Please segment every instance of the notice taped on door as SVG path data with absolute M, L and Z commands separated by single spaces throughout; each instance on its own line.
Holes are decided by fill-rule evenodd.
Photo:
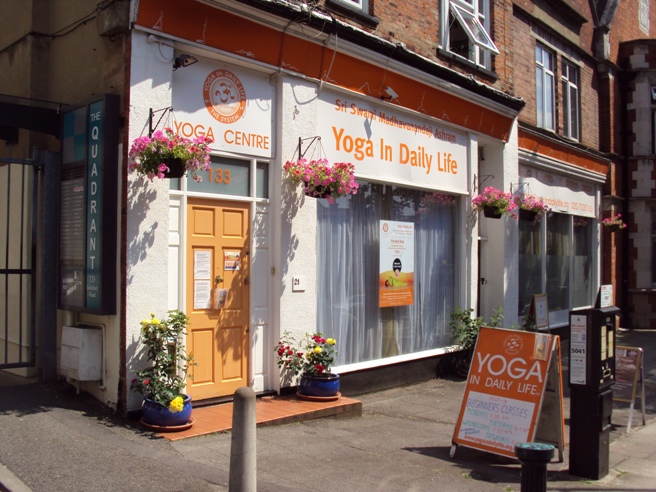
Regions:
M 555 414 L 551 416 L 557 430 L 552 437 L 562 454 L 564 435 L 564 419 L 562 413 L 562 371 L 559 357 L 552 357 L 559 353 L 559 338 L 554 335 L 496 328 L 482 327 L 479 333 L 468 377 L 466 389 L 452 440 L 451 458 L 455 453 L 456 445 L 462 445 L 509 457 L 515 457 L 514 448 L 515 444 L 535 441 L 546 387 L 556 388 L 555 399 L 549 406 Z M 546 385 L 549 378 L 556 380 Z M 558 366 L 550 371 L 551 364 Z

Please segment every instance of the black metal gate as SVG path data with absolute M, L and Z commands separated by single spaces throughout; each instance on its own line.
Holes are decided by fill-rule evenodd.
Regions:
M 56 292 L 57 216 L 58 194 L 52 183 L 56 183 L 58 156 L 52 153 L 44 153 L 41 157 L 36 150 L 33 159 L 21 159 L 0 156 L 0 369 L 36 367 L 38 358 L 40 366 L 45 363 L 46 377 L 41 367 L 41 379 L 51 379 L 51 375 L 56 369 L 54 361 L 56 357 L 56 327 L 55 323 L 56 299 L 49 292 Z

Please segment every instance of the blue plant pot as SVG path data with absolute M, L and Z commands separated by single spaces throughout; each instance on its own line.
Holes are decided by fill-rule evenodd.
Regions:
M 300 382 L 300 386 L 299 390 L 302 395 L 316 397 L 333 397 L 338 395 L 340 387 L 340 377 L 336 374 L 331 374 L 319 377 L 307 376 L 302 376 Z
M 147 424 L 159 427 L 173 427 L 187 425 L 191 418 L 192 408 L 191 397 L 184 394 L 184 403 L 182 411 L 178 412 L 172 412 L 165 406 L 148 398 L 144 399 L 142 406 L 142 411 L 143 421 Z

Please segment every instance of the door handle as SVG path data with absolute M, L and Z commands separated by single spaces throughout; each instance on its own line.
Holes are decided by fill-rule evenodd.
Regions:
M 218 275 L 215 278 L 215 283 L 217 284 L 222 283 L 224 282 L 224 278 L 222 276 Z
M 248 275 L 245 275 L 244 280 L 244 284 L 247 285 L 249 284 L 249 279 Z

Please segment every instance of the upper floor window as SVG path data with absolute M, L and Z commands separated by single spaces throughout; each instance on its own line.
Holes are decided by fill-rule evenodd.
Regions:
M 349 6 L 353 8 L 361 10 L 364 14 L 368 13 L 368 8 L 369 0 L 333 0 L 333 2 L 342 4 L 346 6 Z
M 489 35 L 490 29 L 489 0 L 451 0 L 442 3 L 441 20 L 441 45 L 450 52 L 467 59 L 479 66 L 490 68 L 491 64 L 491 53 L 499 55 L 499 51 Z
M 652 108 L 652 154 L 656 154 L 656 110 Z
M 578 141 L 580 137 L 579 96 L 579 72 L 578 68 L 568 62 L 563 60 L 562 65 L 562 75 L 563 107 L 563 124 L 564 136 Z
M 555 86 L 554 63 L 554 54 L 538 44 L 536 46 L 536 94 L 537 116 L 537 126 L 551 130 L 555 130 Z
M 651 212 L 651 250 L 652 282 L 652 286 L 656 288 L 656 207 L 652 207 Z

